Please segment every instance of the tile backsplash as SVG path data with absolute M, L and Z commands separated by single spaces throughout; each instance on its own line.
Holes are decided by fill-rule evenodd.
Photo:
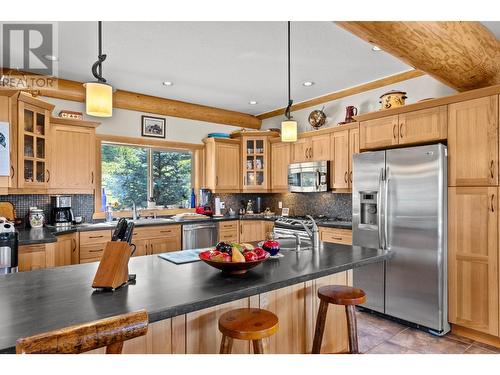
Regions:
M 352 195 L 349 193 L 339 193 L 326 192 L 322 193 L 285 193 L 281 194 L 275 193 L 249 194 L 213 194 L 212 200 L 219 196 L 224 203 L 227 209 L 231 208 L 237 212 L 242 207 L 246 207 L 247 201 L 252 199 L 254 211 L 256 207 L 255 203 L 258 196 L 262 198 L 262 211 L 267 207 L 277 214 L 281 214 L 281 209 L 278 208 L 278 203 L 281 201 L 284 207 L 290 208 L 290 215 L 302 216 L 303 215 L 310 215 L 314 216 L 323 215 L 331 217 L 337 217 L 348 220 L 352 220 Z
M 16 211 L 16 216 L 19 218 L 23 218 L 29 210 L 29 207 L 36 207 L 43 210 L 47 221 L 50 220 L 50 216 L 52 207 L 51 195 L 39 194 L 34 194 L 32 195 L 8 195 L 0 196 L 0 201 L 9 201 L 14 204 Z M 71 195 L 72 199 L 72 209 L 75 216 L 82 216 L 86 222 L 91 222 L 94 209 L 94 195 L 90 194 L 77 194 Z

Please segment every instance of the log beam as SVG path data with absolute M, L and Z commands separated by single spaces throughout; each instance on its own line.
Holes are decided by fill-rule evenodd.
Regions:
M 338 21 L 338 25 L 364 40 L 377 46 L 415 68 L 432 76 L 447 85 L 459 91 L 463 91 L 495 85 L 500 83 L 500 41 L 484 26 L 479 22 L 453 22 L 449 21 L 435 22 L 346 21 Z

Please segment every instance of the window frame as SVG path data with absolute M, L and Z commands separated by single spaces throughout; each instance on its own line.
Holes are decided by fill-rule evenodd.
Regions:
M 148 148 L 152 151 L 167 151 L 190 152 L 192 162 L 191 183 L 191 187 L 195 189 L 196 194 L 203 184 L 204 175 L 202 165 L 204 157 L 204 145 L 179 142 L 152 140 L 138 138 L 108 135 L 96 135 L 96 177 L 94 200 L 94 213 L 93 218 L 96 219 L 104 218 L 104 213 L 101 207 L 102 177 L 101 162 L 101 149 L 102 143 Z M 165 215 L 174 214 L 182 212 L 193 212 L 194 209 L 182 209 L 155 209 L 154 212 L 160 215 Z M 151 161 L 153 152 L 148 152 L 148 196 L 152 189 L 153 180 L 150 178 L 152 174 Z M 128 217 L 132 214 L 131 210 L 114 211 L 115 217 Z

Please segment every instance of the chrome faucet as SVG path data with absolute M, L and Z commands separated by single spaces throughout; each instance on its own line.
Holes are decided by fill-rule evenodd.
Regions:
M 316 222 L 312 216 L 308 215 L 305 217 L 307 217 L 311 220 L 312 224 L 312 229 L 309 229 L 305 223 L 301 222 L 306 232 L 310 238 L 312 243 L 313 249 L 314 250 L 315 250 L 319 249 L 320 245 L 319 233 L 319 229 Z

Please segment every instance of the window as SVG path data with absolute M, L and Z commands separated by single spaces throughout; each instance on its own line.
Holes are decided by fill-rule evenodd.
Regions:
M 167 208 L 185 207 L 189 204 L 192 176 L 192 153 L 188 151 L 168 150 L 163 150 L 151 148 L 107 143 L 102 143 L 101 148 L 102 187 L 105 193 L 107 204 L 112 204 L 115 209 L 126 209 L 132 207 L 134 201 L 138 207 L 146 207 L 148 198 L 153 197 L 157 205 Z

